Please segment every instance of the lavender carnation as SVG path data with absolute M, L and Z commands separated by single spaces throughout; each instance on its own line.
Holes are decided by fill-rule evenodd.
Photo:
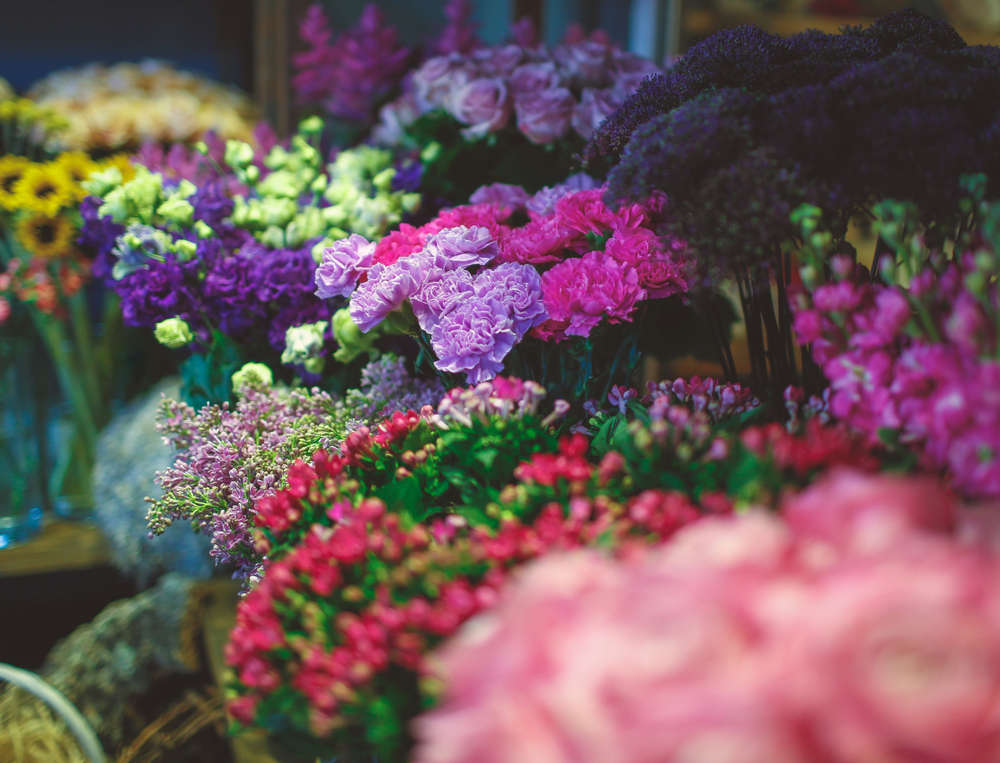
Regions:
M 353 292 L 361 275 L 367 272 L 372 267 L 375 244 L 356 233 L 349 237 L 338 241 L 324 251 L 322 260 L 315 272 L 316 296 L 325 299 L 337 296 L 347 297 Z
M 503 369 L 503 360 L 517 341 L 518 337 L 506 307 L 492 300 L 473 299 L 459 302 L 437 322 L 431 334 L 432 346 L 438 358 L 435 365 L 438 369 L 452 373 L 465 373 L 469 383 L 475 384 L 491 379 Z

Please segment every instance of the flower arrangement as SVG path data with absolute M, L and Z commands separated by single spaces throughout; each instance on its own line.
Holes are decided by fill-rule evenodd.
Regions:
M 262 157 L 246 142 L 228 141 L 213 177 L 208 167 L 215 161 L 211 144 L 200 145 L 207 161 L 195 162 L 189 154 L 149 155 L 171 169 L 166 175 L 140 167 L 136 178 L 126 183 L 113 173 L 98 176 L 88 186 L 95 198 L 84 200 L 85 233 L 102 254 L 108 284 L 120 295 L 125 324 L 157 328 L 157 338 L 172 347 L 189 346 L 196 352 L 185 367 L 190 400 L 200 401 L 228 399 L 230 375 L 247 359 L 275 362 L 277 352 L 314 375 L 322 368 L 295 344 L 302 344 L 300 327 L 327 326 L 333 310 L 313 295 L 314 252 L 354 232 L 377 238 L 419 204 L 419 195 L 390 189 L 394 172 L 388 152 L 366 147 L 342 151 L 325 166 L 318 148 L 322 122 L 306 119 L 289 146 L 275 145 Z M 332 332 L 319 330 L 319 347 Z M 197 186 L 185 173 L 206 179 Z
M 985 200 L 985 178 L 973 176 L 963 183 L 972 196 L 963 205 L 969 214 L 957 236 L 927 223 L 913 204 L 889 201 L 874 207 L 874 227 L 886 246 L 871 274 L 855 265 L 848 255 L 836 255 L 827 271 L 816 263 L 829 257 L 829 234 L 822 231 L 821 210 L 809 206 L 798 211 L 810 258 L 804 268 L 806 285 L 796 303 L 795 324 L 801 341 L 812 343 L 814 356 L 830 381 L 830 413 L 869 438 L 916 451 L 928 468 L 945 470 L 964 494 L 981 498 L 1000 498 L 1000 408 L 993 392 L 999 371 L 997 330 L 998 294 L 994 276 L 998 268 L 1000 203 Z
M 374 429 L 365 427 L 348 434 L 338 453 L 316 452 L 311 465 L 300 461 L 289 468 L 287 488 L 256 503 L 256 549 L 267 556 L 260 582 L 241 604 L 226 659 L 235 671 L 230 712 L 242 726 L 262 724 L 281 737 L 312 739 L 314 750 L 365 749 L 396 759 L 409 744 L 405 723 L 436 694 L 427 682 L 427 651 L 473 614 L 490 606 L 510 569 L 553 549 L 602 546 L 626 555 L 663 540 L 704 513 L 727 514 L 738 504 L 773 504 L 789 485 L 806 485 L 834 464 L 873 468 L 879 459 L 840 430 L 813 418 L 798 436 L 777 425 L 741 427 L 740 421 L 756 404 L 741 387 L 714 384 L 699 379 L 652 385 L 645 397 L 631 396 L 618 431 L 602 444 L 579 432 L 558 437 L 549 427 L 564 416 L 569 404 L 557 400 L 551 414 L 541 419 L 542 389 L 532 383 L 503 377 L 466 389 L 454 389 L 435 410 L 397 412 Z
M 165 62 L 147 60 L 139 63 L 120 63 L 108 66 L 97 64 L 55 72 L 32 86 L 27 95 L 39 104 L 52 109 L 66 120 L 68 126 L 63 138 L 68 148 L 89 151 L 114 151 L 137 147 L 147 141 L 172 143 L 197 141 L 210 129 L 225 137 L 244 140 L 250 137 L 253 120 L 253 108 L 247 96 L 234 89 L 193 74 L 176 69 Z
M 658 320 L 657 308 L 665 298 L 687 291 L 688 263 L 682 241 L 663 241 L 653 232 L 654 218 L 663 211 L 663 199 L 613 212 L 601 202 L 601 189 L 587 188 L 593 182 L 584 177 L 530 196 L 521 188 L 495 184 L 475 192 L 472 204 L 446 210 L 421 228 L 405 224 L 376 243 L 355 235 L 326 249 L 316 272 L 317 295 L 322 298 L 349 297 L 348 315 L 361 332 L 406 332 L 416 336 L 435 369 L 475 384 L 505 371 L 524 372 L 561 395 L 604 397 L 614 381 L 627 381 L 636 368 L 642 328 L 631 324 Z
M 1000 753 L 994 709 L 1000 674 L 995 665 L 1000 600 L 992 583 L 999 571 L 997 556 L 970 549 L 941 533 L 954 507 L 920 480 L 848 477 L 815 487 L 790 501 L 787 524 L 762 514 L 706 519 L 680 531 L 664 547 L 620 562 L 593 551 L 554 556 L 532 565 L 508 586 L 490 612 L 471 621 L 434 657 L 444 686 L 442 705 L 416 721 L 417 761 L 579 761 L 655 759 L 775 761 L 936 760 L 971 760 Z M 819 534 L 799 504 L 821 506 L 840 528 L 839 538 Z M 846 515 L 845 488 L 860 513 Z
M 848 220 L 882 198 L 910 200 L 937 220 L 958 215 L 958 176 L 969 171 L 995 172 L 998 155 L 992 94 L 1000 87 L 996 47 L 967 47 L 950 26 L 909 11 L 888 15 L 865 29 L 848 29 L 836 36 L 810 31 L 783 40 L 751 26 L 722 31 L 696 46 L 669 72 L 650 79 L 600 128 L 587 149 L 592 167 L 612 165 L 608 178 L 610 199 L 639 201 L 656 189 L 670 197 L 672 212 L 664 228 L 690 245 L 708 282 L 733 277 L 739 284 L 756 387 L 778 391 L 790 383 L 819 386 L 808 362 L 796 358 L 786 294 L 793 269 L 788 254 L 800 237 L 790 213 L 804 201 L 823 207 L 829 229 L 842 241 Z M 778 304 L 772 302 L 770 283 L 777 282 Z

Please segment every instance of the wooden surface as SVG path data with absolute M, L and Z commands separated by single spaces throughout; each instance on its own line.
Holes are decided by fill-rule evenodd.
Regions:
M 224 580 L 205 582 L 205 594 L 209 597 L 205 606 L 203 618 L 203 636 L 211 672 L 223 696 L 226 692 L 225 677 L 224 649 L 235 622 L 235 615 L 239 586 L 237 582 Z M 263 731 L 253 730 L 229 737 L 235 763 L 277 763 L 267 749 L 266 735 Z
M 107 541 L 97 526 L 88 523 L 54 520 L 47 523 L 39 535 L 22 544 L 0 550 L 0 577 L 9 577 L 88 569 L 110 564 L 110 549 Z

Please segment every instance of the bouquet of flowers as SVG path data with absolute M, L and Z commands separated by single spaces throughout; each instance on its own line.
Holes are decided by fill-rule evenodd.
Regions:
M 120 295 L 126 324 L 155 328 L 158 340 L 171 347 L 191 346 L 195 353 L 184 367 L 189 400 L 199 401 L 228 399 L 230 375 L 248 358 L 276 364 L 278 352 L 284 361 L 303 367 L 314 381 L 322 367 L 320 353 L 302 345 L 316 340 L 321 350 L 333 309 L 313 294 L 314 253 L 353 232 L 377 238 L 419 204 L 419 195 L 390 189 L 394 171 L 388 152 L 366 147 L 342 151 L 326 165 L 318 148 L 322 123 L 317 119 L 305 120 L 289 146 L 273 145 L 265 156 L 243 141 L 220 143 L 199 146 L 212 159 L 201 163 L 180 152 L 165 157 L 150 150 L 146 155 L 171 171 L 154 173 L 140 166 L 136 178 L 127 182 L 112 172 L 98 176 L 87 186 L 95 197 L 84 201 L 85 234 L 102 255 L 108 284 Z M 202 181 L 197 186 L 186 174 Z
M 30 98 L 62 115 L 69 125 L 63 136 L 68 148 L 101 152 L 135 148 L 146 141 L 167 142 L 190 142 L 200 139 L 208 130 L 214 130 L 225 138 L 246 139 L 250 136 L 253 122 L 253 107 L 248 97 L 239 91 L 188 72 L 178 70 L 165 62 L 148 60 L 138 63 L 120 63 L 109 66 L 98 64 L 56 72 L 33 85 L 28 94 Z
M 317 295 L 323 298 L 349 297 L 346 314 L 362 333 L 408 333 L 415 336 L 436 370 L 478 384 L 506 370 L 530 376 L 557 394 L 576 400 L 605 397 L 614 383 L 627 382 L 636 369 L 640 351 L 660 351 L 664 337 L 645 333 L 661 320 L 669 297 L 684 294 L 688 287 L 689 262 L 682 241 L 660 239 L 653 230 L 656 218 L 665 213 L 662 196 L 612 212 L 601 200 L 602 190 L 584 175 L 531 196 L 520 187 L 497 184 L 480 189 L 472 196 L 475 203 L 446 210 L 421 228 L 405 224 L 376 243 L 354 235 L 325 250 L 316 273 Z
M 805 288 L 796 303 L 795 323 L 800 341 L 812 343 L 813 353 L 830 381 L 830 413 L 869 438 L 916 451 L 927 467 L 946 471 L 960 491 L 972 497 L 1000 499 L 1000 400 L 996 393 L 1000 370 L 997 320 L 1000 304 L 995 276 L 1000 260 L 1000 203 L 985 199 L 985 178 L 967 177 L 963 184 L 972 197 L 962 204 L 968 215 L 958 233 L 925 223 L 915 205 L 891 200 L 874 207 L 875 227 L 888 251 L 875 262 L 871 275 L 845 254 L 834 257 L 828 270 L 821 265 L 829 256 L 830 234 L 822 230 L 821 210 L 811 206 L 798 210 L 809 257 L 803 269 Z
M 662 548 L 621 561 L 593 551 L 551 556 L 531 566 L 505 589 L 488 615 L 474 619 L 434 657 L 443 686 L 443 703 L 414 724 L 419 743 L 414 759 L 426 763 L 481 761 L 719 760 L 845 763 L 860 760 L 975 760 L 1000 754 L 996 699 L 1000 683 L 996 646 L 1000 627 L 1000 598 L 993 583 L 1000 571 L 1000 559 L 947 537 L 955 519 L 956 504 L 925 478 L 862 477 L 840 474 L 785 502 L 786 523 L 759 513 L 706 519 L 680 531 Z

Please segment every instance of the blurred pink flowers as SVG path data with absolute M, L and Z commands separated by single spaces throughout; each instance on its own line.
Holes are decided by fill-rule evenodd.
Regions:
M 791 525 L 764 514 L 704 519 L 681 531 L 666 547 L 621 562 L 590 551 L 552 557 L 537 562 L 505 591 L 497 608 L 473 621 L 437 654 L 447 689 L 443 704 L 416 722 L 419 763 L 529 761 L 536 763 L 674 761 L 698 763 L 830 763 L 1000 760 L 1000 559 L 925 530 L 942 526 L 936 505 L 942 495 L 919 481 L 841 473 L 791 503 Z M 849 528 L 865 533 L 880 514 L 898 530 L 893 542 L 873 553 L 859 545 Z M 843 534 L 833 539 L 821 528 L 823 512 L 836 513 L 838 506 L 849 506 Z

